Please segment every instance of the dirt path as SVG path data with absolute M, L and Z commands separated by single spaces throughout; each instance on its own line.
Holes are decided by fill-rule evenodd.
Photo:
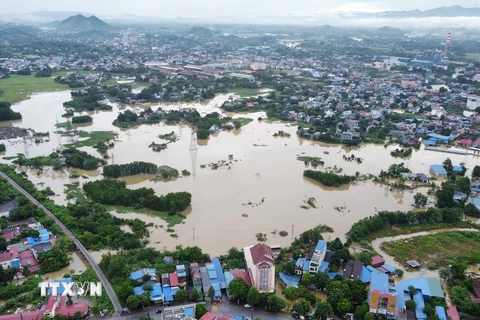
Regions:
M 391 256 L 381 249 L 381 245 L 386 242 L 391 242 L 408 239 L 420 236 L 424 236 L 432 234 L 439 233 L 457 231 L 465 231 L 480 232 L 480 230 L 476 229 L 464 228 L 453 228 L 451 229 L 441 229 L 421 232 L 390 237 L 378 238 L 372 241 L 372 246 L 376 252 L 378 252 L 384 259 L 386 263 L 391 265 L 399 269 L 405 269 L 405 266 L 395 261 L 393 256 Z M 439 274 L 437 270 L 428 270 L 422 268 L 421 270 L 412 272 L 408 271 L 404 273 L 403 279 L 415 278 L 422 276 L 431 277 L 435 277 L 439 278 Z M 447 293 L 446 300 L 447 304 L 451 305 L 449 294 L 446 284 L 441 280 L 443 290 Z

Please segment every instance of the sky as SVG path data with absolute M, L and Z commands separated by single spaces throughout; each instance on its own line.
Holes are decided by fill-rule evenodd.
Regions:
M 238 16 L 246 17 L 268 15 L 272 16 L 295 15 L 312 15 L 326 12 L 347 11 L 364 11 L 373 12 L 393 10 L 406 10 L 419 9 L 423 10 L 443 6 L 461 5 L 465 7 L 480 7 L 480 0 L 365 0 L 361 1 L 355 0 L 35 0 L 0 0 L 0 6 L 3 12 L 20 13 L 26 13 L 38 11 L 69 11 L 82 12 L 106 16 L 113 16 L 127 14 L 164 17 L 205 17 Z

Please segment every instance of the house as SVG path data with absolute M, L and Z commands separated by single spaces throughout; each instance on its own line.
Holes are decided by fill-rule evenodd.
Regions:
M 264 292 L 273 293 L 275 288 L 275 266 L 272 249 L 267 245 L 259 242 L 258 244 L 244 248 L 244 253 L 248 272 L 253 286 L 255 286 L 259 292 Z
M 215 320 L 217 319 L 217 315 L 213 313 L 209 312 L 205 313 L 200 319 L 201 320 Z
M 362 266 L 363 266 L 362 262 L 358 259 L 354 260 L 349 260 L 346 265 L 343 272 L 343 278 L 345 279 L 360 280 L 362 272 Z
M 187 276 L 186 269 L 185 265 L 176 265 L 176 272 L 178 279 L 179 287 L 181 288 L 185 288 L 187 284 Z
M 211 259 L 213 266 L 214 266 L 220 288 L 221 289 L 226 289 L 226 281 L 222 267 L 219 258 L 213 258 L 215 259 Z
M 377 256 L 372 257 L 371 261 L 371 265 L 376 268 L 377 267 L 379 267 L 383 265 L 384 263 L 385 265 L 385 260 L 380 256 L 377 255 Z
M 193 263 L 190 265 L 191 273 L 191 278 L 193 283 L 193 287 L 200 293 L 202 292 L 202 279 L 200 271 L 200 266 L 199 268 L 198 263 Z
M 480 137 L 478 138 L 473 142 L 472 147 L 476 148 L 480 148 Z
M 147 275 L 151 278 L 150 279 L 156 276 L 156 269 L 152 268 L 144 268 L 131 273 L 130 275 L 130 279 L 136 281 L 141 281 L 145 275 Z
M 205 266 L 206 267 L 210 285 L 215 291 L 214 300 L 219 300 L 221 297 L 221 290 L 219 281 L 215 267 L 212 263 L 206 263 Z M 224 276 L 222 272 L 222 276 L 224 279 Z M 206 292 L 208 293 L 208 289 Z
M 150 296 L 150 300 L 154 303 L 163 303 L 164 301 L 163 286 L 159 283 L 156 283 L 152 284 L 152 289 L 153 290 L 149 291 Z M 147 292 L 143 289 L 143 286 L 138 286 L 134 288 L 134 295 L 141 295 Z
M 457 203 L 464 200 L 468 197 L 468 195 L 462 192 L 456 191 L 454 191 L 453 199 L 455 203 L 456 201 Z
M 459 142 L 459 144 L 463 146 L 470 147 L 473 145 L 473 141 L 470 139 L 460 139 Z
M 447 176 L 447 172 L 445 168 L 441 165 L 435 164 L 430 166 L 430 172 L 435 176 Z
M 320 267 L 324 261 L 327 251 L 327 242 L 324 240 L 319 240 L 314 248 L 311 249 L 308 258 L 309 262 L 310 260 L 309 268 L 310 269 L 308 269 L 310 273 L 315 273 L 319 272 Z

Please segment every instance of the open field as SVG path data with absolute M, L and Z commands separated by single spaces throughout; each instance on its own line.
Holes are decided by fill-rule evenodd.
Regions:
M 183 222 L 183 217 L 179 215 L 169 215 L 168 212 L 162 212 L 144 208 L 137 209 L 133 207 L 125 207 L 121 206 L 105 205 L 106 208 L 111 211 L 115 211 L 118 213 L 130 213 L 149 214 L 157 216 L 166 222 L 169 228 L 181 223 Z
M 480 240 L 480 233 L 471 231 L 452 231 L 421 236 L 406 240 L 400 240 L 393 242 L 386 242 L 382 244 L 382 248 L 385 252 L 394 257 L 397 262 L 401 263 L 405 263 L 405 261 L 414 259 L 430 269 L 433 269 L 446 266 L 455 261 L 464 261 L 470 264 L 480 262 L 480 249 L 477 244 Z
M 10 77 L 5 79 L 0 79 L 0 88 L 3 92 L 0 96 L 0 101 L 4 101 L 8 99 L 9 102 L 14 103 L 29 99 L 29 95 L 33 93 L 45 92 L 49 92 L 69 89 L 68 85 L 55 83 L 51 77 L 35 77 L 35 73 L 29 76 L 15 75 L 10 75 Z
M 480 53 L 466 53 L 467 60 L 468 59 L 469 59 L 473 60 L 477 62 L 480 62 Z
M 442 229 L 461 228 L 479 228 L 480 226 L 464 221 L 459 222 L 447 223 L 431 223 L 419 224 L 403 225 L 392 227 L 388 227 L 378 231 L 374 232 L 369 235 L 369 239 L 372 240 L 379 238 L 391 237 L 406 234 L 411 234 L 426 231 L 438 230 Z
M 260 93 L 261 93 L 259 89 L 238 88 L 234 88 L 236 89 L 228 89 L 229 94 L 230 93 L 233 93 L 243 98 L 244 97 L 248 97 L 257 95 Z
M 89 132 L 81 131 L 77 133 L 80 138 L 89 138 L 87 139 L 82 141 L 78 141 L 71 144 L 66 144 L 65 146 L 70 148 L 77 148 L 86 146 L 90 147 L 94 146 L 99 142 L 106 142 L 106 141 L 114 139 L 117 135 L 117 134 L 111 131 L 95 131 Z

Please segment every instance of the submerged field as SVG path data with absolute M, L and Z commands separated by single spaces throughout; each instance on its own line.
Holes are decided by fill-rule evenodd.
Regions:
M 7 100 L 12 103 L 16 103 L 28 99 L 28 96 L 33 93 L 43 92 L 47 92 L 70 89 L 64 84 L 58 84 L 50 77 L 35 77 L 35 73 L 29 76 L 13 75 L 5 79 L 0 79 L 0 88 L 3 92 L 0 96 L 0 101 Z
M 382 244 L 382 248 L 385 252 L 394 257 L 397 262 L 403 264 L 408 260 L 416 260 L 430 269 L 434 269 L 446 266 L 457 260 L 467 261 L 470 263 L 480 263 L 480 249 L 478 246 L 480 239 L 480 233 L 472 231 L 453 231 L 451 232 L 446 232 L 417 237 L 406 240 L 400 240 L 393 242 L 386 242 Z

